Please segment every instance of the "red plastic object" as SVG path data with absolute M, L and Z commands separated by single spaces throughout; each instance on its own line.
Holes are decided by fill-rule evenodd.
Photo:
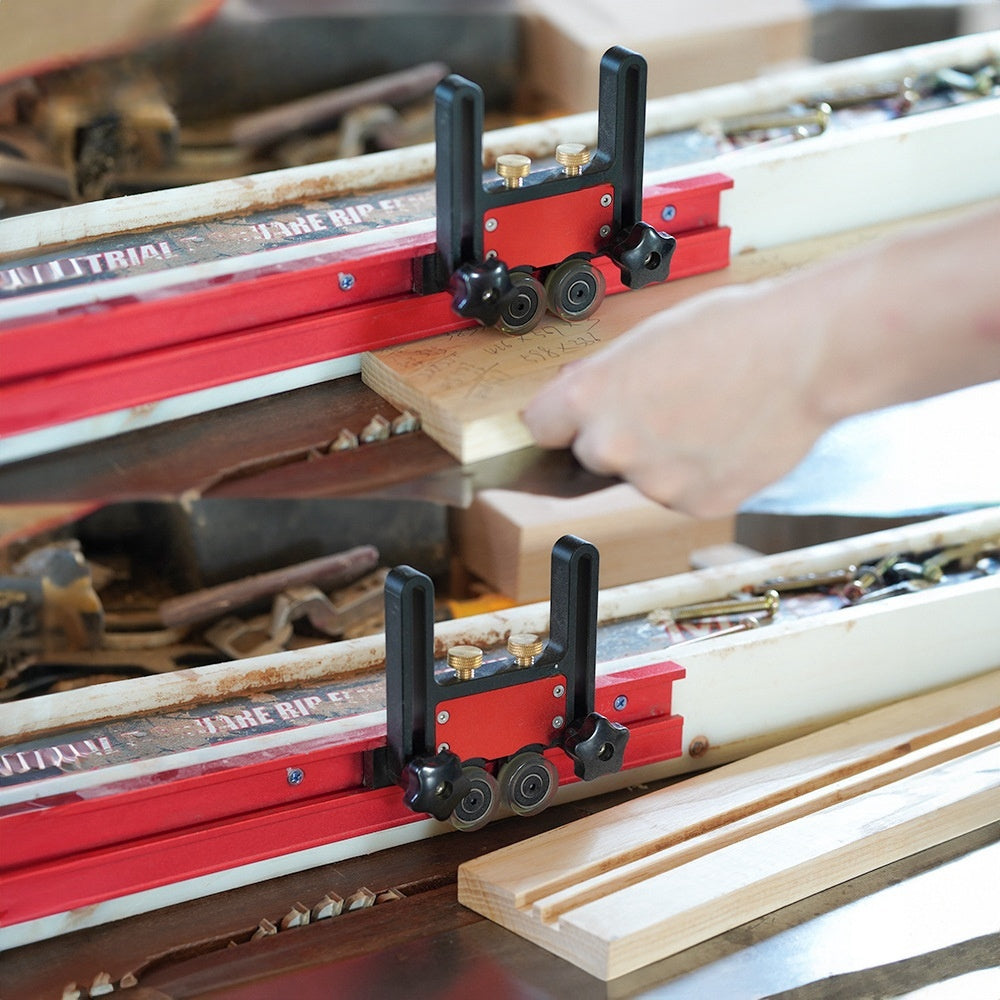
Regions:
M 0 810 L 0 928 L 6 927 L 399 826 L 425 818 L 406 808 L 399 787 L 368 789 L 363 784 L 364 754 L 385 742 L 384 730 L 360 729 L 339 739 L 295 746 L 277 758 L 273 750 L 234 756 L 208 764 L 32 800 Z M 625 769 L 679 757 L 682 752 L 682 718 L 671 713 L 672 684 L 684 676 L 684 669 L 670 660 L 598 678 L 594 709 L 631 730 L 624 760 Z M 505 719 L 512 709 L 505 705 L 503 716 L 491 715 L 497 706 L 485 703 L 496 691 L 448 702 L 457 726 L 464 728 L 462 757 L 504 756 L 520 749 L 520 738 L 536 741 L 539 713 L 549 721 L 548 703 L 560 704 L 547 681 L 500 691 L 513 702 L 528 687 L 540 686 L 529 694 L 528 716 L 523 726 L 484 725 L 486 718 Z M 576 782 L 571 758 L 557 748 L 545 751 L 559 771 L 560 784 Z M 289 768 L 302 772 L 300 782 L 289 783 Z M 454 712 L 461 700 L 469 703 Z
M 350 257 L 332 254 L 283 270 L 267 269 L 201 283 L 160 297 L 110 301 L 0 325 L 0 435 L 14 435 L 343 356 L 414 340 L 471 325 L 452 311 L 448 292 L 422 296 L 412 291 L 415 265 L 435 248 L 429 243 L 411 238 L 388 249 Z M 729 263 L 729 229 L 718 225 L 720 193 L 733 182 L 720 173 L 646 189 L 643 205 L 645 220 L 677 237 L 670 280 L 723 268 Z M 593 253 L 593 223 L 605 209 L 598 203 L 581 214 L 577 199 L 600 197 L 599 188 L 530 203 L 527 217 L 515 217 L 518 206 L 507 208 L 495 232 L 498 248 L 522 264 L 521 255 L 556 261 L 575 252 Z M 604 256 L 594 261 L 605 275 L 609 294 L 624 290 L 616 267 Z M 351 275 L 350 287 L 341 288 L 341 275 Z M 536 224 L 539 212 L 545 214 L 545 226 Z

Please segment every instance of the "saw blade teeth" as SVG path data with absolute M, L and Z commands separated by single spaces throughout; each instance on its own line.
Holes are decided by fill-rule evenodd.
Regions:
M 345 900 L 335 892 L 327 892 L 313 908 L 311 912 L 311 917 L 313 921 L 328 919 L 340 915 L 344 907 Z
M 277 933 L 278 929 L 276 925 L 266 918 L 262 918 L 252 936 L 251 941 L 259 940 L 265 937 L 273 935 Z
M 344 911 L 350 911 L 367 908 L 373 905 L 376 898 L 376 894 L 366 887 L 361 887 L 349 896 L 347 898 L 344 903 Z
M 115 987 L 108 972 L 100 972 L 94 979 L 89 990 L 89 994 L 91 998 L 103 996 L 113 992 Z
M 295 927 L 304 926 L 310 922 L 310 910 L 301 903 L 297 901 L 285 916 L 281 919 L 280 924 L 281 930 L 285 930 Z

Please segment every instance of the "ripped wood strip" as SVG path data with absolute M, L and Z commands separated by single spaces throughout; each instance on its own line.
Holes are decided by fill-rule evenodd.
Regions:
M 789 743 L 463 865 L 459 871 L 459 898 L 464 904 L 605 980 L 615 978 L 807 895 L 982 826 L 1000 816 L 1000 671 L 954 687 L 904 701 Z

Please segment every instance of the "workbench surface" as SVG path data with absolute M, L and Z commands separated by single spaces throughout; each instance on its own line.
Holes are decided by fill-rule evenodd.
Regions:
M 1000 902 L 994 890 L 1000 865 L 1000 822 L 794 904 L 615 981 L 606 984 L 459 905 L 454 878 L 459 863 L 522 837 L 644 793 L 643 787 L 553 808 L 534 818 L 501 821 L 473 834 L 454 834 L 339 863 L 18 949 L 3 956 L 0 992 L 5 997 L 59 998 L 70 981 L 85 991 L 102 971 L 116 984 L 131 971 L 139 982 L 127 994 L 137 1000 L 204 997 L 232 1000 L 272 997 L 504 997 L 528 1000 L 654 997 L 782 998 L 877 997 L 909 995 L 918 989 L 920 998 L 1000 995 Z M 328 891 L 347 896 L 363 886 L 377 893 L 396 887 L 404 897 L 254 941 L 247 940 L 262 917 L 277 923 L 298 901 L 310 907 Z

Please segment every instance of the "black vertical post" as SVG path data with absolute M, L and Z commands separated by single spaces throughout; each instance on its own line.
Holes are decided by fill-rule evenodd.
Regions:
M 614 46 L 604 54 L 600 66 L 598 141 L 598 158 L 612 167 L 616 182 L 616 196 L 614 215 L 617 230 L 627 229 L 641 220 L 643 184 L 647 66 L 643 56 L 621 46 Z
M 400 566 L 390 571 L 385 584 L 386 688 L 387 741 L 391 766 L 398 777 L 409 760 L 416 755 L 427 753 L 427 724 L 428 686 L 433 676 L 434 662 L 433 608 L 434 600 L 433 584 L 425 575 L 407 566 Z
M 595 546 L 572 535 L 565 535 L 557 541 L 552 552 L 550 596 L 550 650 L 545 657 L 555 656 L 567 678 L 567 721 L 582 719 L 594 710 L 596 666 L 596 646 L 599 562 L 598 552 Z
M 482 143 L 484 98 L 480 88 L 466 79 L 453 74 L 439 83 L 435 92 L 437 247 L 447 274 L 451 274 L 463 263 L 480 261 L 483 253 L 481 225 L 483 188 L 482 179 Z

